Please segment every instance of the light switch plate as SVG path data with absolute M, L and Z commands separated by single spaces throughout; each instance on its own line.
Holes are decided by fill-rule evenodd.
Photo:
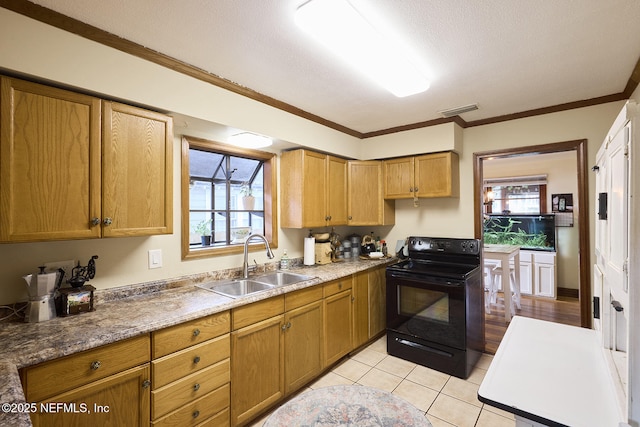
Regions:
M 156 249 L 154 250 L 149 250 L 148 253 L 148 267 L 149 269 L 153 269 L 162 267 L 162 250 L 160 249 Z

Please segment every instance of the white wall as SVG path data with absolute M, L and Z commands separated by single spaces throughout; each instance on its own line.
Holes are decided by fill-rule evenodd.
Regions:
M 597 148 L 621 106 L 621 102 L 461 130 L 457 125 L 449 124 L 360 141 L 352 137 L 292 115 L 53 28 L 0 8 L 0 69 L 45 79 L 168 111 L 172 111 L 236 128 L 253 131 L 311 148 L 355 158 L 374 158 L 439 151 L 445 147 L 454 147 L 460 153 L 460 198 L 420 200 L 420 206 L 414 209 L 412 201 L 396 201 L 396 226 L 363 228 L 356 231 L 363 234 L 373 231 L 389 241 L 392 249 L 396 240 L 411 235 L 473 237 L 473 152 L 586 138 L 589 142 L 589 162 L 593 162 Z M 0 269 L 4 273 L 0 285 L 0 303 L 10 303 L 27 296 L 20 276 L 34 271 L 44 262 L 77 259 L 85 263 L 91 255 L 99 255 L 96 278 L 91 283 L 100 289 L 171 278 L 207 271 L 241 266 L 240 255 L 216 257 L 204 260 L 182 261 L 180 251 L 180 127 L 177 125 L 174 152 L 174 234 L 169 236 L 16 244 L 0 244 Z M 308 230 L 280 229 L 278 258 L 286 247 L 291 257 L 302 257 L 302 241 Z M 147 250 L 160 248 L 163 252 L 164 268 L 147 270 Z M 260 264 L 267 260 L 262 250 L 253 255 Z M 338 230 L 344 236 L 356 230 L 342 228 Z

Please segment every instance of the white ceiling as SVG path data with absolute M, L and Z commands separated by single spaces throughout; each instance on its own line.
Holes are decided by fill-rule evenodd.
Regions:
M 439 110 L 478 102 L 479 110 L 462 114 L 462 118 L 468 122 L 614 94 L 623 92 L 640 56 L 640 1 L 634 0 L 350 0 L 363 14 L 367 6 L 386 19 L 419 55 L 430 74 L 432 88 L 421 94 L 400 99 L 373 85 L 337 60 L 298 29 L 293 22 L 294 11 L 304 0 L 31 0 L 36 3 L 187 63 L 360 133 L 366 133 L 440 118 Z

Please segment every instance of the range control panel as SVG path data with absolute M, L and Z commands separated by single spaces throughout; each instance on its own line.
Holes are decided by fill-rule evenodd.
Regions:
M 408 237 L 408 250 L 416 252 L 436 252 L 456 254 L 463 254 L 478 255 L 480 251 L 480 240 L 476 239 L 441 238 L 420 237 Z

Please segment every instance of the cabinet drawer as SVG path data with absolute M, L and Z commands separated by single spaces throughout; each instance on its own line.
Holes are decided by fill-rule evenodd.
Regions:
M 304 289 L 299 290 L 291 293 L 285 294 L 285 311 L 289 311 L 319 300 L 323 297 L 323 286 L 314 286 Z
M 24 378 L 24 386 L 26 390 L 27 401 L 38 401 L 62 392 L 67 391 L 125 370 L 148 362 L 150 358 L 149 334 L 129 339 L 40 364 L 32 367 L 26 368 Z
M 284 295 L 275 297 L 243 306 L 233 309 L 233 331 L 280 314 L 284 313 Z
M 352 279 L 350 276 L 345 278 L 333 281 L 328 283 L 324 285 L 324 297 L 332 296 L 344 290 L 352 288 Z
M 222 336 L 177 352 L 156 360 L 152 361 L 152 374 L 153 388 L 157 389 L 183 377 L 203 369 L 229 357 L 230 355 L 230 337 L 228 333 Z
M 222 386 L 230 381 L 230 365 L 229 358 L 225 360 L 181 379 L 159 389 L 152 391 L 152 419 L 159 418 L 180 407 Z
M 230 426 L 230 413 L 229 409 L 225 409 L 208 420 L 202 423 L 197 425 L 196 427 L 226 427 Z
M 214 419 L 218 420 L 220 424 L 210 424 L 213 425 L 228 425 L 229 421 L 230 388 L 229 384 L 226 384 L 203 397 L 196 400 L 157 420 L 151 424 L 155 427 L 172 427 L 193 426 L 198 425 L 209 418 L 215 415 Z M 226 413 L 226 424 L 224 423 L 225 417 Z
M 219 336 L 229 332 L 230 330 L 230 319 L 229 312 L 225 311 L 217 314 L 205 317 L 160 330 L 152 333 L 152 339 L 153 359 L 158 358 Z

